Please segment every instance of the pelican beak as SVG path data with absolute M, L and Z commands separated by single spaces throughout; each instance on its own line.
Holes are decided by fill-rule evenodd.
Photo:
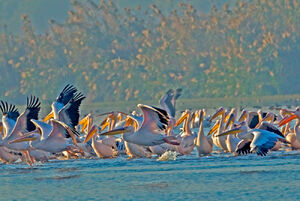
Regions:
M 180 125 L 188 116 L 188 115 L 187 111 L 185 114 L 181 116 L 175 124 L 174 126 L 176 127 Z
M 106 129 L 105 128 L 109 126 L 109 121 L 106 121 L 105 124 L 102 124 L 104 125 L 100 124 L 102 125 L 101 130 L 100 132 L 102 132 L 102 131 Z
M 51 119 L 52 118 L 54 118 L 54 114 L 55 113 L 51 112 L 43 119 L 43 122 L 45 122 Z
M 87 116 L 81 120 L 78 124 L 78 125 L 82 125 L 82 128 L 81 130 L 82 134 L 87 127 L 89 123 L 89 115 Z
M 31 135 L 26 135 L 16 139 L 9 142 L 7 143 L 10 144 L 19 143 L 28 141 L 32 141 L 37 140 L 37 137 L 33 136 L 35 135 L 29 134 Z
M 229 115 L 229 117 L 225 126 L 225 130 L 231 125 L 234 123 L 234 114 L 233 113 Z
M 297 115 L 293 114 L 294 115 L 284 117 L 278 124 L 279 128 L 280 127 L 286 124 L 294 119 L 298 118 L 297 117 Z
M 199 121 L 202 122 L 203 122 L 203 121 L 205 114 L 205 110 L 201 110 L 199 114 Z
M 118 134 L 131 132 L 131 131 L 130 127 L 122 127 L 124 128 L 113 129 L 113 130 L 102 133 L 99 135 L 118 135 Z
M 125 121 L 124 127 L 131 126 L 133 124 L 133 120 L 129 117 L 127 117 Z
M 216 123 L 212 128 L 207 135 L 208 136 L 212 134 L 219 128 L 220 124 L 221 123 L 217 122 Z
M 120 112 L 117 117 L 118 122 L 119 121 L 122 121 L 122 114 Z
M 241 115 L 238 121 L 239 122 L 241 123 L 242 122 L 246 120 L 247 118 L 247 112 L 244 110 Z
M 227 131 L 217 135 L 217 137 L 223 136 L 231 134 L 235 134 L 243 132 L 243 130 L 239 127 L 237 128 L 235 128 L 231 130 Z
M 272 121 L 274 117 L 272 114 L 268 113 L 264 118 L 260 120 L 258 124 L 257 124 L 255 128 L 258 128 L 261 124 L 262 122 L 267 121 Z
M 224 114 L 225 112 L 224 108 L 221 107 L 209 120 L 210 122 L 219 116 Z
M 98 132 L 98 128 L 95 126 L 93 126 L 89 133 L 87 135 L 83 143 L 85 144 L 87 142 Z

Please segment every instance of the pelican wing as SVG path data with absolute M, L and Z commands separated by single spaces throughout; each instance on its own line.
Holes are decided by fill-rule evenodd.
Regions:
M 241 140 L 239 143 L 238 143 L 235 151 L 238 155 L 242 155 L 250 153 L 250 147 L 251 141 L 246 139 Z
M 56 99 L 56 101 L 63 104 L 64 105 L 66 105 L 74 96 L 74 95 L 77 91 L 77 89 L 72 85 L 67 84 Z
M 71 136 L 72 140 L 76 142 L 75 135 L 77 135 L 78 137 L 79 133 L 76 130 L 70 127 L 66 124 L 60 121 L 56 120 L 51 120 L 52 126 L 53 128 L 51 132 L 48 137 L 48 140 L 63 139 L 65 139 L 69 137 L 67 136 Z
M 139 104 L 138 107 L 142 110 L 143 114 L 143 122 L 140 128 L 147 128 L 153 131 L 156 130 L 160 130 L 162 131 L 166 129 L 168 125 L 169 121 L 169 118 L 166 111 L 152 106 L 143 105 Z
M 24 112 L 18 117 L 14 128 L 8 137 L 8 139 L 12 140 L 13 139 L 22 135 L 22 133 L 24 133 L 32 131 L 35 129 L 35 125 L 29 120 L 34 119 L 38 119 L 38 115 L 40 108 L 40 103 L 39 99 L 34 96 L 29 97 L 31 98 L 27 98 L 27 106 Z
M 274 133 L 282 137 L 284 137 L 284 136 L 280 130 L 279 130 L 273 125 L 267 122 L 263 122 L 258 128 L 259 129 L 266 130 Z
M 175 117 L 175 108 L 173 104 L 172 105 L 172 100 L 174 96 L 174 90 L 170 89 L 171 90 L 168 90 L 164 96 L 160 99 L 160 104 L 164 110 L 166 110 L 168 114 L 172 117 Z
M 84 101 L 85 97 L 83 94 L 79 93 L 78 94 L 74 94 L 76 95 L 59 111 L 59 120 L 65 123 L 73 128 L 75 128 L 76 125 L 78 125 L 79 119 L 79 108 L 82 101 L 83 99 Z
M 1 102 L 0 109 L 2 113 L 3 117 L 5 115 L 7 115 L 8 118 L 13 120 L 16 121 L 19 115 L 20 115 L 15 105 L 11 104 L 6 103 L 8 102 L 0 101 Z
M 181 88 L 177 88 L 175 91 L 174 95 L 172 99 L 172 104 L 174 108 L 175 111 L 176 100 L 180 97 L 182 93 L 182 89 Z M 174 115 L 175 117 L 175 113 L 174 111 Z
M 19 113 L 16 107 L 12 104 L 8 104 L 7 102 L 1 101 L 0 109 L 2 113 L 3 117 L 2 119 L 3 123 L 3 138 L 4 138 L 8 135 L 10 131 L 12 131 L 16 123 L 16 121 L 20 114 Z
M 44 122 L 38 120 L 32 119 L 31 118 L 31 122 L 36 126 L 36 128 L 40 130 L 41 134 L 41 140 L 46 139 L 48 137 L 52 130 L 52 126 Z
M 40 110 L 40 106 L 41 102 L 40 103 L 39 98 L 34 97 L 36 96 L 31 96 L 29 99 L 27 96 L 27 106 L 26 111 L 28 111 L 26 118 L 27 130 L 29 132 L 34 130 L 35 129 L 35 125 L 31 121 L 31 119 L 35 119 L 36 121 L 38 119 L 38 115 Z
M 277 134 L 266 130 L 259 129 L 255 129 L 251 131 L 253 133 L 254 137 L 250 145 L 251 151 L 251 152 L 255 152 L 259 155 L 263 155 L 262 156 L 266 155 L 269 150 L 273 148 L 278 139 L 284 139 L 284 137 L 282 137 Z

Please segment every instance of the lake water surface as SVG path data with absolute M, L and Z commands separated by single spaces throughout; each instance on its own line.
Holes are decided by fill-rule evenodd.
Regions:
M 56 160 L 41 164 L 37 164 L 31 167 L 22 164 L 0 165 L 0 200 L 296 200 L 300 198 L 300 151 L 280 151 L 271 153 L 265 157 L 254 155 L 234 157 L 230 154 L 215 153 L 211 156 L 198 158 L 195 150 L 191 156 L 180 156 L 174 161 L 157 161 L 156 158 L 127 160 L 124 155 L 115 159 L 86 159 L 62 161 Z

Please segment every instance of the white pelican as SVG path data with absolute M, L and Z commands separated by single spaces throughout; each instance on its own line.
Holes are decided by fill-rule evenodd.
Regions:
M 129 159 L 136 158 L 145 158 L 143 157 L 151 158 L 152 154 L 148 147 L 143 146 L 132 143 L 125 141 L 120 138 L 115 138 L 111 136 L 107 138 L 102 139 L 99 141 L 96 140 L 96 134 L 98 134 L 97 128 L 95 126 L 91 131 L 86 137 L 85 142 L 87 142 L 92 136 L 94 139 L 94 145 L 95 152 L 98 152 L 97 156 L 102 157 L 104 156 L 109 157 L 113 157 L 120 153 L 124 151 L 123 149 L 119 149 L 118 145 L 118 149 L 116 152 L 116 147 L 117 143 L 120 144 L 124 143 L 124 147 L 122 146 L 119 148 L 126 148 L 125 149 L 125 153 L 129 156 Z M 123 127 L 127 127 L 129 126 L 133 128 L 135 130 L 137 130 L 138 126 L 142 124 L 143 119 L 137 116 L 133 115 L 127 115 L 127 116 L 123 123 L 122 124 Z M 113 112 L 109 113 L 105 113 L 110 115 L 101 123 L 102 126 L 107 127 L 109 131 L 110 130 L 114 128 L 109 125 L 115 124 L 110 122 L 110 121 L 116 117 L 112 116 L 115 113 Z M 101 130 L 105 130 L 102 127 Z M 114 140 L 113 142 L 110 140 Z
M 15 125 L 17 119 L 19 115 L 19 113 L 15 105 L 9 104 L 6 102 L 1 101 L 0 110 L 1 108 L 2 116 L 1 131 L 2 138 L 1 136 L 0 141 L 1 144 L 2 140 L 6 138 L 8 134 L 10 134 Z M 0 146 L 0 160 L 4 163 L 12 163 L 18 160 L 23 155 L 19 152 L 18 152 L 11 150 L 6 147 L 2 146 Z
M 167 127 L 169 121 L 169 117 L 167 115 L 166 111 L 155 107 L 139 104 L 138 107 L 142 110 L 143 114 L 143 122 L 141 126 L 135 131 L 133 127 L 127 127 L 116 129 L 100 134 L 101 135 L 114 135 L 119 134 L 124 132 L 123 137 L 125 141 L 140 145 L 151 146 L 161 144 L 166 142 L 167 143 L 178 145 L 179 144 L 176 140 L 174 136 L 168 136 L 164 135 L 164 131 Z
M 29 147 L 29 143 L 28 142 L 24 142 L 16 144 L 10 144 L 9 142 L 23 136 L 25 134 L 24 133 L 33 131 L 35 129 L 35 125 L 31 122 L 31 119 L 38 119 L 38 115 L 40 108 L 40 103 L 39 99 L 33 96 L 32 95 L 29 99 L 27 96 L 27 106 L 24 112 L 18 117 L 14 126 L 10 133 L 8 133 L 4 139 L 0 143 L 0 145 L 5 146 L 10 149 L 23 152 L 27 162 L 28 162 L 31 166 L 33 162 L 33 158 L 31 158 L 28 151 Z M 43 154 L 42 158 L 44 158 L 44 153 L 41 154 Z M 36 156 L 38 156 L 38 153 L 36 153 Z
M 84 124 L 83 128 L 86 127 L 88 132 L 85 139 L 83 143 L 87 143 L 92 137 L 92 143 L 91 145 L 94 151 L 99 158 L 112 158 L 117 156 L 118 154 L 118 152 L 115 140 L 114 138 L 112 142 L 112 138 L 107 138 L 97 141 L 96 137 L 97 137 L 99 131 L 98 126 L 94 125 L 93 124 L 93 117 L 90 115 L 87 116 L 87 117 L 83 119 L 80 123 Z
M 53 118 L 62 122 L 73 128 L 78 125 L 79 119 L 79 108 L 81 104 L 81 102 L 86 98 L 83 94 L 79 92 L 77 94 L 77 90 L 74 86 L 70 85 L 67 85 L 62 91 L 55 101 L 52 103 L 51 108 L 52 106 L 52 110 L 44 119 L 45 122 L 51 118 Z M 67 133 L 67 137 L 69 137 L 68 135 Z
M 212 149 L 213 145 L 212 139 L 204 135 L 203 128 L 203 122 L 205 114 L 205 110 L 203 109 L 204 110 L 200 110 L 199 116 L 199 120 L 200 124 L 198 135 L 196 141 L 195 139 L 195 143 L 198 153 L 199 156 L 204 155 L 210 155 L 212 153 Z
M 282 119 L 279 123 L 278 125 L 281 126 L 288 123 L 294 119 L 297 119 L 297 121 L 294 127 L 294 131 L 290 133 L 285 136 L 287 141 L 289 142 L 291 147 L 294 149 L 300 149 L 300 108 L 296 108 L 296 111 L 293 112 L 293 115 L 287 117 Z
M 235 155 L 235 151 L 238 144 L 240 143 L 241 139 L 237 138 L 237 137 L 232 135 L 228 135 L 225 141 L 225 142 L 227 146 L 227 148 L 230 153 L 234 153 Z M 235 121 L 237 113 L 236 114 L 236 109 L 232 109 L 231 113 L 229 114 L 229 118 L 225 127 L 227 130 L 227 127 L 230 131 L 231 130 L 236 122 Z
M 78 152 L 79 150 L 82 154 L 82 150 L 77 146 L 77 142 L 75 136 L 75 135 L 79 136 L 79 133 L 74 129 L 64 123 L 57 120 L 51 119 L 50 121 L 52 126 L 40 121 L 31 119 L 31 121 L 37 128 L 37 129 L 22 136 L 10 142 L 11 145 L 26 141 L 30 141 L 30 147 L 34 149 L 46 151 L 52 153 L 58 153 L 64 151 Z M 67 136 L 71 136 L 70 138 Z
M 285 138 L 281 135 L 267 130 L 259 129 L 251 129 L 247 131 L 247 138 L 241 141 L 237 146 L 236 152 L 239 154 L 244 154 L 256 152 L 258 155 L 265 156 L 268 152 L 270 150 L 273 148 L 278 140 L 284 142 L 286 142 Z M 224 136 L 241 132 L 245 131 L 238 126 L 237 127 L 231 130 L 230 130 L 217 135 L 220 136 Z
M 221 116 L 220 121 L 219 119 L 218 124 L 214 124 L 216 125 L 209 131 L 208 135 L 212 134 L 217 128 L 217 133 L 213 134 L 212 137 L 213 142 L 216 146 L 220 148 L 224 151 L 226 152 L 228 151 L 227 146 L 225 140 L 226 142 L 226 136 L 218 136 L 218 134 L 222 133 L 224 130 L 224 124 L 226 116 L 227 116 L 224 108 L 222 106 L 210 119 L 209 121 L 211 121 L 219 116 Z
M 183 130 L 182 134 L 180 136 L 180 144 L 178 147 L 178 152 L 181 154 L 186 155 L 190 154 L 193 150 L 195 146 L 194 140 L 195 142 L 195 137 L 191 131 L 190 128 L 190 124 L 192 117 L 191 112 L 188 110 L 186 110 L 186 111 L 182 113 L 182 115 L 178 120 L 175 125 L 175 127 L 176 127 L 182 123 L 184 120 Z

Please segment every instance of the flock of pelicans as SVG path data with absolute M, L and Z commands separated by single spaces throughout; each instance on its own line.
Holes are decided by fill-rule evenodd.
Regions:
M 171 151 L 179 155 L 190 155 L 196 146 L 199 156 L 210 155 L 214 148 L 224 152 L 229 152 L 235 155 L 243 155 L 254 153 L 263 156 L 269 152 L 287 148 L 300 149 L 300 107 L 293 111 L 285 109 L 280 109 L 280 114 L 265 113 L 260 110 L 253 112 L 243 110 L 238 117 L 236 109 L 226 110 L 222 107 L 210 116 L 205 117 L 206 113 L 205 109 L 194 111 L 187 110 L 183 112 L 178 120 L 175 119 L 175 102 L 181 94 L 181 89 L 170 90 L 160 99 L 160 108 L 141 104 L 137 106 L 142 112 L 142 116 L 135 112 L 131 114 L 115 111 L 103 114 L 107 118 L 98 125 L 93 122 L 93 116 L 90 114 L 80 120 L 79 108 L 85 96 L 72 85 L 67 85 L 51 105 L 52 111 L 42 121 L 38 119 L 41 103 L 39 99 L 33 96 L 27 97 L 27 107 L 21 115 L 15 105 L 0 100 L 0 109 L 2 113 L 2 121 L 0 125 L 0 160 L 4 163 L 26 163 L 32 166 L 36 161 L 45 162 L 51 159 L 88 158 L 94 157 L 105 158 L 112 158 L 126 154 L 131 158 L 150 158 L 154 155 L 160 156 Z M 291 120 L 297 119 L 296 125 L 292 126 Z M 204 135 L 204 127 L 211 129 Z

